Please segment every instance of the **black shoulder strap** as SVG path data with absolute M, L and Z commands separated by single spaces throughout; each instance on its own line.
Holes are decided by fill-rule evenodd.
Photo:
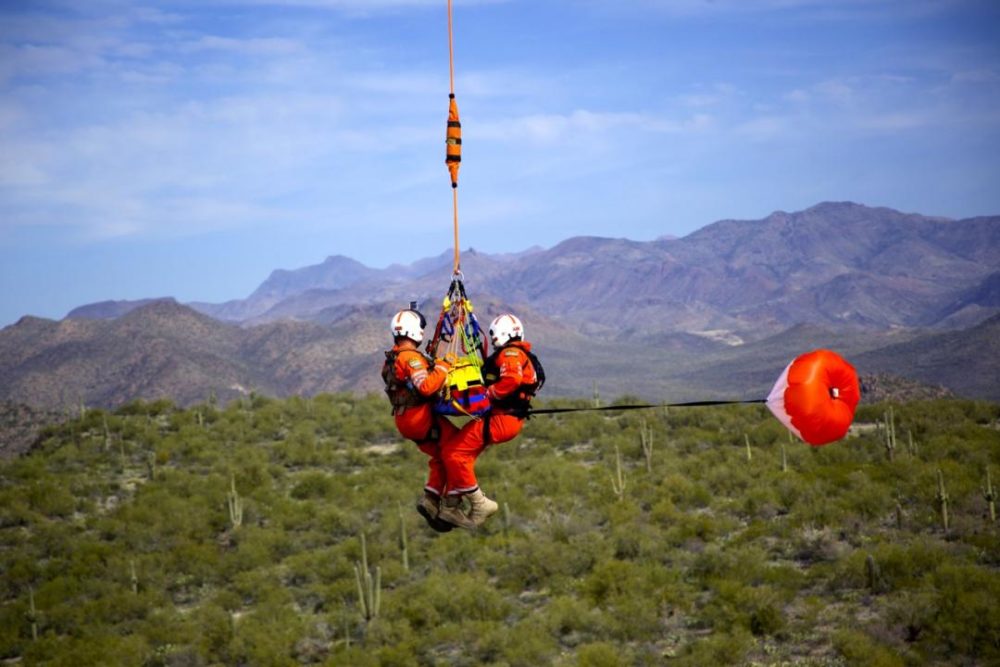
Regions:
M 381 375 L 383 380 L 387 388 L 394 379 L 393 370 L 395 362 L 398 353 L 394 350 L 387 350 L 385 353 L 386 358 L 382 368 Z
M 536 393 L 541 389 L 545 382 L 545 374 L 544 369 L 537 356 L 532 352 L 523 348 L 520 349 L 527 355 L 535 371 L 537 380 L 537 384 L 534 390 Z
M 499 354 L 503 347 L 497 349 L 485 359 L 482 368 L 483 378 L 486 385 L 494 384 L 499 378 L 499 371 L 498 362 Z

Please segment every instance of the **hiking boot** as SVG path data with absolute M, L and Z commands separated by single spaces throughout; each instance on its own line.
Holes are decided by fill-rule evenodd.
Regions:
M 468 517 L 477 527 L 481 525 L 492 515 L 497 512 L 499 507 L 497 503 L 485 496 L 481 489 L 476 489 L 475 491 L 467 495 L 470 502 L 471 508 Z
M 456 526 L 473 530 L 478 526 L 462 510 L 461 496 L 457 495 L 448 495 L 443 499 L 438 516 L 439 521 L 440 520 Z
M 417 504 L 416 508 L 418 512 L 426 521 L 431 528 L 437 532 L 443 533 L 451 531 L 455 527 L 451 524 L 438 518 L 440 505 L 440 497 L 427 491 L 426 490 Z

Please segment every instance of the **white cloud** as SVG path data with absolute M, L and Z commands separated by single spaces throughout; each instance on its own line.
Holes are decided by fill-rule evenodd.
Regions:
M 853 86 L 844 80 L 835 79 L 821 82 L 815 85 L 812 89 L 824 102 L 828 102 L 840 105 L 848 105 L 855 99 L 855 90 Z
M 235 38 L 212 35 L 203 35 L 194 40 L 182 42 L 177 47 L 181 52 L 192 53 L 211 51 L 218 51 L 245 55 L 262 56 L 287 55 L 302 52 L 306 50 L 303 44 L 292 39 L 272 37 L 266 38 Z
M 727 83 L 717 83 L 707 86 L 700 86 L 696 92 L 679 95 L 678 100 L 683 106 L 697 108 L 714 107 L 732 101 L 739 93 L 738 89 L 734 85 Z
M 540 68 L 533 68 L 529 71 L 522 69 L 488 68 L 465 72 L 456 73 L 456 91 L 460 98 L 476 96 L 483 97 L 525 98 L 534 100 L 551 98 L 565 89 L 565 84 L 560 80 L 560 76 L 565 76 L 565 72 L 560 73 L 545 71 Z
M 366 15 L 386 11 L 412 9 L 440 9 L 442 5 L 441 0 L 217 0 L 218 4 L 230 5 L 232 4 L 241 5 L 306 8 L 346 12 L 358 15 Z M 502 4 L 513 0 L 455 0 L 454 7 L 463 7 L 481 5 Z
M 615 11 L 627 11 L 631 9 L 642 11 L 654 10 L 678 17 L 691 17 L 794 12 L 818 19 L 843 20 L 870 18 L 884 19 L 903 16 L 923 16 L 945 11 L 955 5 L 957 0 L 910 0 L 903 2 L 896 0 L 616 0 Z M 600 0 L 595 0 L 590 4 L 602 4 Z
M 426 73 L 407 71 L 395 71 L 390 73 L 384 72 L 366 72 L 350 76 L 345 79 L 345 84 L 362 92 L 396 95 L 404 94 L 415 95 L 440 94 L 447 91 L 447 77 L 437 76 Z
M 765 141 L 789 136 L 792 126 L 791 120 L 786 116 L 761 116 L 741 123 L 734 127 L 734 131 L 737 135 L 741 135 L 755 141 Z
M 381 35 L 338 34 L 342 23 L 354 30 L 366 22 L 328 21 L 318 26 L 312 13 L 253 26 L 202 24 L 187 14 L 124 12 L 116 18 L 22 20 L 26 33 L 0 26 L 0 186 L 4 187 L 5 210 L 37 208 L 37 221 L 70 223 L 99 236 L 146 233 L 163 228 L 176 234 L 300 215 L 299 195 L 348 212 L 373 180 L 383 181 L 377 192 L 405 198 L 434 178 L 441 178 L 447 69 L 429 67 L 426 53 L 407 61 L 406 44 L 380 42 Z M 768 75 L 718 69 L 708 73 L 647 72 L 634 80 L 623 65 L 636 56 L 625 53 L 620 61 L 553 63 L 541 58 L 523 67 L 460 68 L 456 84 L 466 128 L 468 164 L 508 180 L 557 173 L 567 183 L 587 183 L 595 171 L 641 162 L 655 164 L 685 151 L 695 161 L 755 143 L 812 141 L 817 136 L 903 132 L 939 123 L 965 99 L 930 95 L 924 70 L 898 65 L 861 73 L 850 63 L 802 74 L 791 67 L 767 65 Z M 673 11 L 730 13 L 829 8 L 838 3 L 819 0 L 697 1 L 645 3 Z M 440 7 L 440 0 L 262 0 L 258 4 L 314 7 L 353 12 Z M 956 89 L 978 90 L 1000 79 L 988 61 L 983 67 L 958 68 L 950 80 Z M 480 201 L 497 217 L 522 214 L 499 195 L 483 192 Z M 0 217 L 3 227 L 27 220 L 21 214 Z M 608 110 L 606 89 L 618 93 Z M 943 67 L 937 71 L 943 86 L 949 81 Z M 849 0 L 841 6 L 859 8 L 865 3 Z M 701 76 L 724 79 L 713 83 L 698 82 Z
M 954 73 L 951 78 L 951 82 L 957 84 L 995 84 L 1000 82 L 1000 74 L 997 70 L 986 68 L 978 68 L 980 69 L 965 70 Z
M 548 144 L 563 142 L 578 142 L 582 140 L 625 130 L 633 130 L 646 133 L 676 133 L 686 131 L 706 129 L 711 123 L 711 117 L 706 114 L 695 114 L 683 120 L 675 120 L 658 116 L 634 112 L 597 112 L 585 110 L 576 110 L 568 114 L 536 114 L 498 120 L 477 126 L 477 133 L 481 138 L 503 141 L 532 141 Z
M 51 46 L 30 44 L 15 46 L 0 43 L 0 85 L 15 78 L 42 77 L 74 74 L 103 65 L 106 61 L 98 54 L 60 46 Z
M 865 115 L 856 118 L 856 126 L 863 129 L 884 132 L 893 132 L 913 130 L 925 127 L 935 123 L 935 118 L 925 113 L 917 112 L 899 112 Z
M 809 91 L 802 89 L 795 89 L 782 95 L 782 99 L 790 103 L 799 105 L 808 103 L 809 101 L 813 99 L 813 95 Z
M 46 161 L 47 157 L 45 147 L 27 147 L 19 150 L 8 146 L 9 151 L 0 156 L 0 188 L 19 188 L 29 186 L 38 186 L 47 183 L 49 179 L 45 171 L 40 165 Z

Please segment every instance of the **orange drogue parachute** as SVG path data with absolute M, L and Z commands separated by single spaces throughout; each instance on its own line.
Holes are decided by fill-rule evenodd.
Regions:
M 860 399 L 860 387 L 855 369 L 844 359 L 830 350 L 820 349 L 799 356 L 786 367 L 767 398 L 767 406 L 775 416 L 798 437 L 813 446 L 824 445 L 844 438 L 853 420 L 855 409 Z

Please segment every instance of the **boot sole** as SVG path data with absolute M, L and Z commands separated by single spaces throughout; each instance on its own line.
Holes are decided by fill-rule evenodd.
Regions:
M 467 530 L 474 531 L 478 529 L 478 525 L 470 521 L 463 523 L 459 523 L 453 522 L 446 518 L 439 517 L 438 521 L 446 522 L 450 526 L 454 528 L 461 528 Z
M 496 510 L 490 513 L 482 516 L 470 516 L 470 518 L 475 524 L 477 528 L 481 526 L 490 518 L 496 514 Z
M 419 504 L 416 507 L 418 512 L 426 521 L 433 530 L 440 533 L 445 533 L 451 531 L 455 526 L 452 524 L 432 516 L 425 507 Z

